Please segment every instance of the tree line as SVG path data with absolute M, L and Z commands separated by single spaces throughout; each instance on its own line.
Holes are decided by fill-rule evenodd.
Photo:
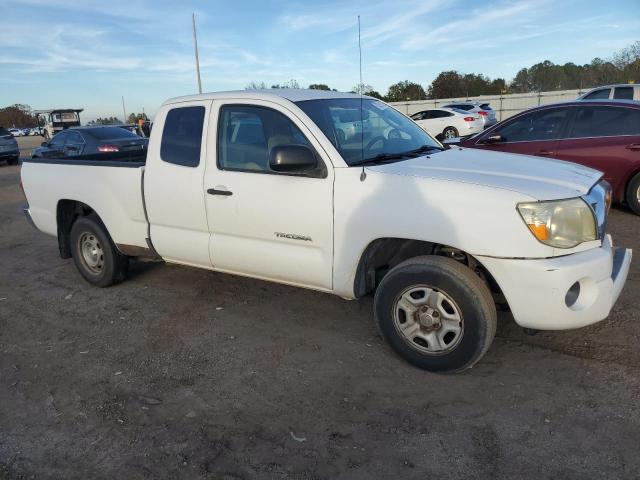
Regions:
M 508 82 L 503 78 L 492 79 L 482 74 L 463 73 L 453 70 L 441 72 L 425 90 L 420 83 L 404 80 L 391 85 L 383 96 L 370 85 L 357 85 L 352 89 L 352 93 L 361 93 L 390 102 L 396 102 L 444 98 L 457 98 L 489 95 L 575 89 L 585 89 L 605 84 L 626 83 L 640 83 L 640 40 L 614 54 L 610 59 L 594 58 L 589 64 L 579 65 L 570 62 L 562 65 L 546 60 L 530 67 L 519 70 L 514 78 Z M 296 80 L 291 80 L 282 84 L 271 85 L 271 88 L 301 88 Z M 269 88 L 264 82 L 251 82 L 245 89 L 264 89 Z M 310 84 L 309 89 L 332 90 L 327 84 Z

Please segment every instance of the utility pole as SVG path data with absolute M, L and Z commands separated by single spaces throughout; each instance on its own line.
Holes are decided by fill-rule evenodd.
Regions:
M 195 54 L 196 68 L 198 85 L 198 89 L 199 93 L 202 93 L 201 79 L 200 72 L 199 58 L 197 40 L 196 30 L 195 17 L 195 13 L 192 13 L 192 22 L 193 34 Z
M 124 97 L 122 95 L 122 99 L 123 117 L 123 124 L 126 124 L 127 122 L 126 110 L 125 105 Z

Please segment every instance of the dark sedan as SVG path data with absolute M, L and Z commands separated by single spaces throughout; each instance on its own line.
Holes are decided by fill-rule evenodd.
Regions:
M 464 147 L 533 155 L 570 161 L 591 167 L 604 172 L 604 177 L 613 187 L 613 201 L 625 202 L 636 214 L 640 215 L 640 102 L 628 101 L 583 101 L 572 102 L 542 106 L 528 110 L 497 124 L 474 137 L 461 141 L 460 145 Z
M 104 158 L 135 159 L 146 156 L 148 139 L 140 137 L 126 129 L 113 126 L 103 126 L 101 127 L 84 127 L 70 128 L 57 133 L 51 140 L 42 143 L 41 147 L 34 149 L 32 153 L 32 158 L 88 159 L 99 160 Z
M 19 155 L 19 148 L 16 140 L 13 136 L 10 131 L 0 126 L 0 161 L 6 161 L 10 165 L 14 165 L 18 163 Z

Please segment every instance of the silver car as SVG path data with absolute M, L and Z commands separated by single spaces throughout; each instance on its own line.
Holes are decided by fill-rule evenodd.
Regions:
M 17 142 L 11 132 L 4 128 L 0 126 L 0 161 L 6 161 L 10 165 L 14 165 L 18 163 L 19 155 L 19 150 Z
M 491 107 L 489 103 L 475 102 L 454 102 L 443 106 L 443 108 L 450 108 L 462 110 L 479 115 L 482 117 L 484 128 L 487 128 L 497 123 L 497 120 L 495 112 Z
M 578 100 L 599 100 L 606 99 L 633 100 L 640 101 L 640 85 L 628 84 L 620 84 L 616 85 L 609 85 L 595 88 L 585 93 L 578 97 Z

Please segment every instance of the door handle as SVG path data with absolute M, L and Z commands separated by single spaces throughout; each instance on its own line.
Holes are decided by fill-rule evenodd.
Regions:
M 230 196 L 234 193 L 233 192 L 226 190 L 221 190 L 213 188 L 211 188 L 207 190 L 208 195 L 209 194 L 214 195 Z
M 543 156 L 551 156 L 555 154 L 555 152 L 551 151 L 543 150 L 541 150 L 537 152 L 536 155 Z
M 636 143 L 632 144 L 630 144 L 625 147 L 626 149 L 633 150 L 640 150 L 640 144 Z

